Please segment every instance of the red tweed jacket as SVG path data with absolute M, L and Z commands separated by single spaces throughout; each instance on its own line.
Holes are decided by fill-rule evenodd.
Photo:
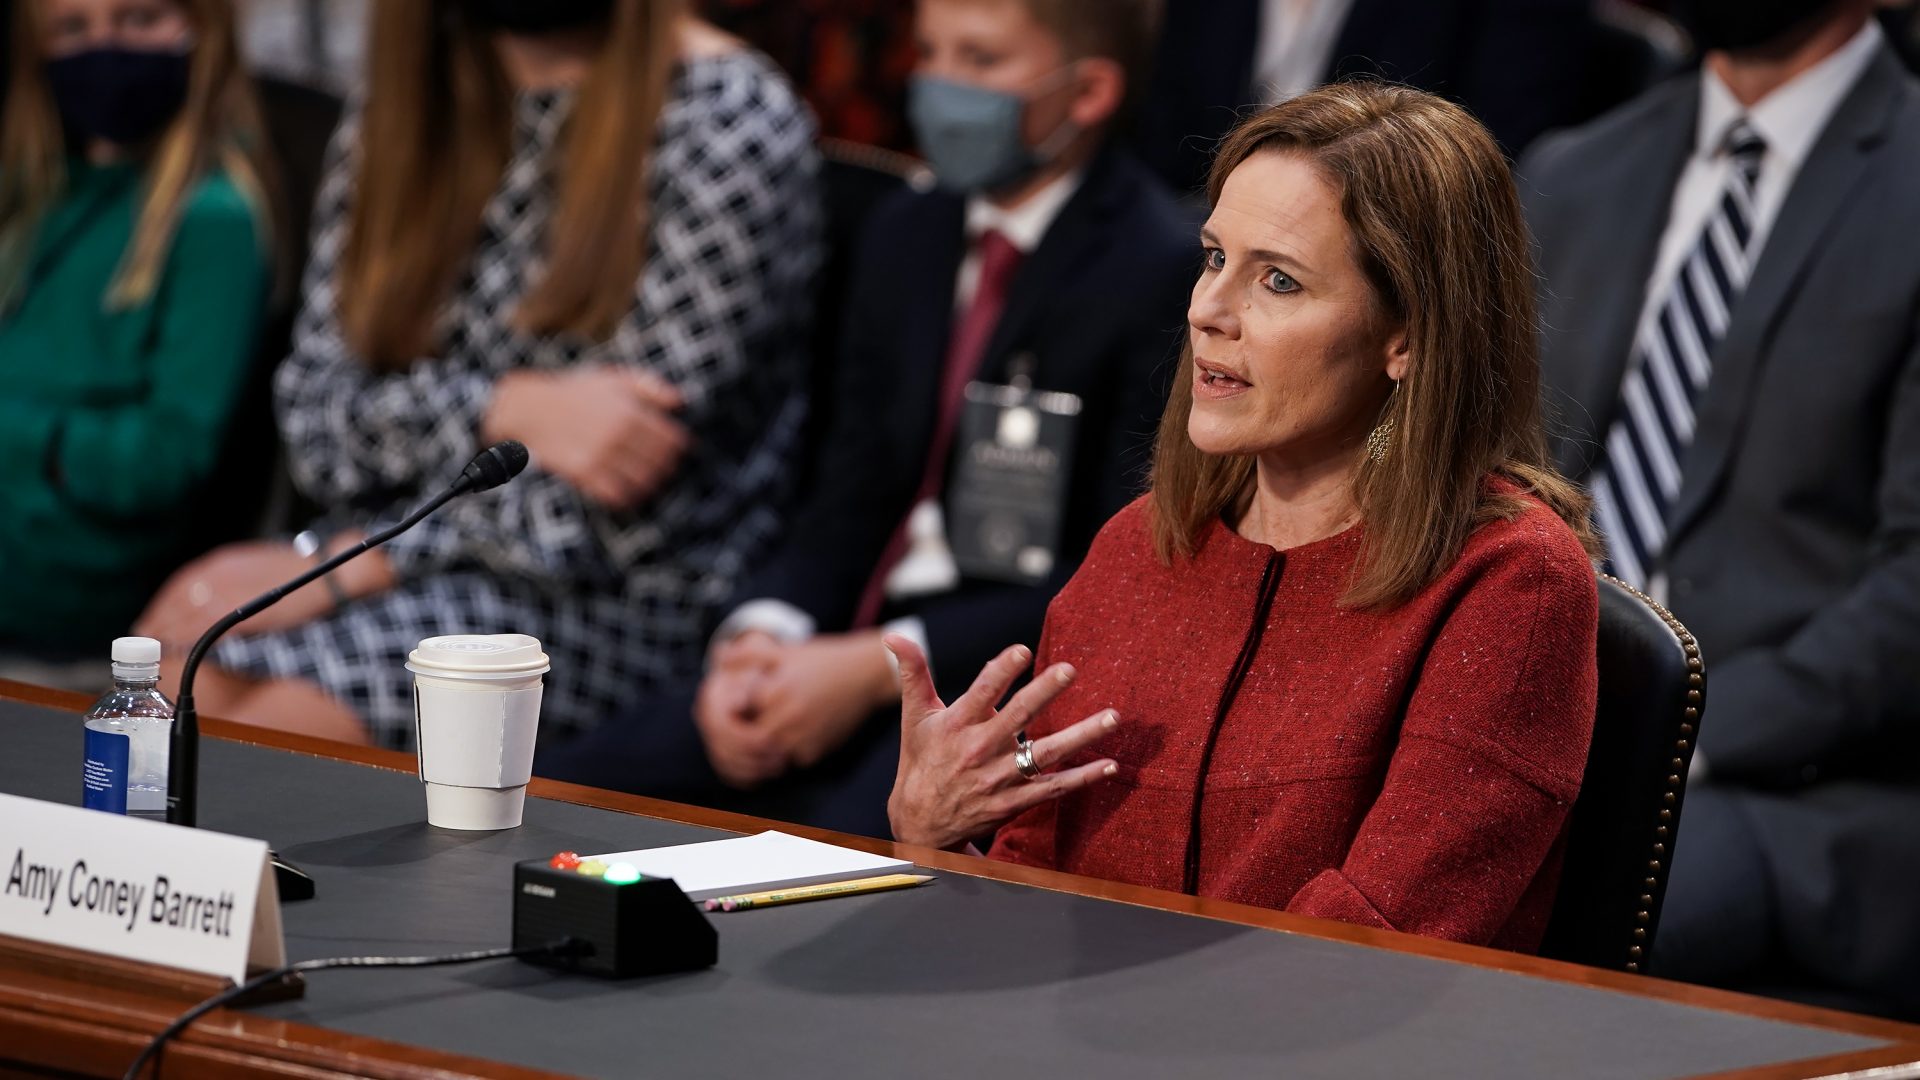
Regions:
M 1119 711 L 1121 727 L 1079 760 L 1113 757 L 1118 775 L 1021 816 L 1000 831 L 990 853 L 995 858 L 1453 940 L 1531 951 L 1540 943 L 1556 885 L 1568 811 L 1581 783 L 1595 709 L 1597 597 L 1593 567 L 1569 528 L 1537 501 L 1519 518 L 1480 527 L 1455 565 L 1409 603 L 1386 613 L 1353 611 L 1338 605 L 1361 547 L 1360 528 L 1282 553 L 1243 539 L 1221 523 L 1208 532 L 1194 558 L 1164 565 L 1152 553 L 1144 498 L 1114 517 L 1049 611 L 1036 666 L 1071 661 L 1080 677 L 1030 728 L 1036 738 L 1109 706 Z

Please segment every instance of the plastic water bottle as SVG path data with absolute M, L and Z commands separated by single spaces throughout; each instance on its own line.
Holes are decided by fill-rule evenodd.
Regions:
M 137 637 L 116 638 L 111 651 L 115 688 L 97 700 L 85 717 L 85 747 L 83 773 L 84 805 L 88 808 L 161 820 L 165 817 L 170 733 L 174 714 L 173 704 L 158 690 L 161 645 L 156 639 Z

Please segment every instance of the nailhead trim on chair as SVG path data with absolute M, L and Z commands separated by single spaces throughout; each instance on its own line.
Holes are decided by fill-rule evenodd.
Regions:
M 820 137 L 818 146 L 824 157 L 859 167 L 898 177 L 916 190 L 924 190 L 932 186 L 933 178 L 930 168 L 917 158 L 884 148 L 833 137 Z
M 1695 736 L 1703 702 L 1705 679 L 1704 665 L 1696 639 L 1668 609 L 1643 592 L 1609 575 L 1602 575 L 1650 607 L 1676 636 L 1683 648 L 1689 673 L 1683 721 L 1678 727 L 1672 759 L 1652 844 L 1648 872 L 1635 921 L 1640 925 L 1633 930 L 1625 971 L 1641 972 L 1654 895 L 1658 892 L 1669 870 L 1668 847 L 1671 841 L 1674 807 L 1678 804 L 1693 752 Z

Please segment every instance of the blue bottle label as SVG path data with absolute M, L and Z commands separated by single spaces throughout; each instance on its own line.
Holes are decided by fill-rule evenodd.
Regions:
M 121 814 L 126 814 L 130 747 L 130 738 L 125 734 L 88 728 L 85 733 L 83 780 L 84 791 L 83 804 L 86 808 Z

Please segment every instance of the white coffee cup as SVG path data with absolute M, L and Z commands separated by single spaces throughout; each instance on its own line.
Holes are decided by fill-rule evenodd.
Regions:
M 424 639 L 409 656 L 406 668 L 413 673 L 419 774 L 425 786 L 428 824 L 438 827 L 470 831 L 507 829 L 520 826 L 534 753 L 543 683 L 550 662 L 536 637 L 518 634 L 454 635 Z

